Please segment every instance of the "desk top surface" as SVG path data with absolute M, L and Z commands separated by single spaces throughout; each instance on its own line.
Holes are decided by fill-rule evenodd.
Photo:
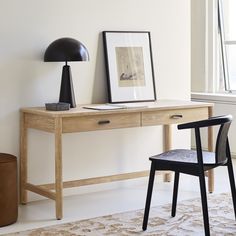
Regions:
M 124 113 L 143 112 L 159 110 L 182 109 L 194 108 L 209 107 L 213 107 L 214 104 L 210 103 L 200 102 L 187 101 L 181 100 L 158 100 L 154 102 L 142 102 L 142 103 L 145 107 L 128 108 L 111 110 L 94 110 L 83 108 L 84 106 L 88 105 L 89 104 L 84 105 L 77 105 L 77 107 L 66 111 L 49 111 L 44 108 L 46 107 L 37 107 L 21 108 L 20 111 L 24 113 L 27 113 L 39 115 L 51 117 L 68 117 L 77 116 L 96 115 L 109 114 L 120 113 Z M 96 105 L 100 105 L 102 104 L 98 104 Z

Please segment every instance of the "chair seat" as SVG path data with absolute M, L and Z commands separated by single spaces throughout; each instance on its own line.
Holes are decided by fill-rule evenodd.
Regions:
M 183 163 L 188 164 L 196 164 L 198 163 L 197 156 L 197 152 L 194 150 L 180 149 L 176 149 L 174 150 L 168 151 L 158 155 L 153 156 L 149 158 L 152 161 L 157 161 L 170 162 L 174 162 L 182 164 Z M 203 163 L 211 165 L 211 164 L 215 164 L 215 153 L 211 152 L 203 151 Z

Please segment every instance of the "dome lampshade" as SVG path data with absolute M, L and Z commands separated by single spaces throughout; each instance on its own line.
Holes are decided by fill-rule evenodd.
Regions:
M 50 62 L 65 61 L 63 62 L 72 61 L 88 61 L 89 59 L 89 55 L 87 49 L 82 43 L 75 39 L 71 38 L 61 38 L 52 42 L 48 47 L 45 52 L 44 57 L 44 61 L 46 62 Z

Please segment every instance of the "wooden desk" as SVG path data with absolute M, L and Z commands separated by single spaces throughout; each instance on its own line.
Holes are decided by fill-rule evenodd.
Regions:
M 60 111 L 56 112 L 50 111 L 46 111 L 45 108 L 25 108 L 21 109 L 21 129 L 20 158 L 20 200 L 22 204 L 27 204 L 27 190 L 56 201 L 56 218 L 60 220 L 63 216 L 63 188 L 67 188 L 108 182 L 147 176 L 149 171 L 136 172 L 107 176 L 63 182 L 62 175 L 62 134 L 66 133 L 90 131 L 122 128 L 158 125 L 164 125 L 164 150 L 169 150 L 171 147 L 171 124 L 181 123 L 203 119 L 212 116 L 212 110 L 213 104 L 183 101 L 160 100 L 156 102 L 146 103 L 148 107 L 142 108 L 138 108 L 102 111 L 83 109 L 81 105 L 68 111 Z M 28 182 L 27 173 L 27 164 L 28 160 L 27 153 L 27 129 L 31 128 L 55 134 L 55 183 L 39 185 L 34 185 Z M 213 151 L 213 135 L 212 128 L 208 128 L 208 147 L 209 151 Z M 208 174 L 208 188 L 211 193 L 214 186 L 213 171 Z M 165 178 L 166 181 L 170 180 L 168 173 Z

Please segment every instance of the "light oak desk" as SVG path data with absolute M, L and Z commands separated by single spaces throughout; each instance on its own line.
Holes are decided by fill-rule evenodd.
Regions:
M 21 123 L 20 162 L 20 199 L 22 204 L 27 204 L 27 191 L 33 192 L 48 198 L 54 200 L 56 204 L 56 218 L 60 220 L 63 216 L 63 188 L 76 187 L 86 185 L 102 183 L 114 181 L 142 177 L 148 175 L 149 171 L 136 172 L 107 176 L 63 182 L 62 171 L 62 134 L 66 133 L 90 131 L 122 128 L 160 125 L 164 125 L 164 150 L 169 150 L 171 147 L 171 124 L 174 124 L 204 119 L 212 116 L 212 110 L 213 104 L 184 101 L 160 100 L 159 101 L 147 103 L 147 107 L 143 108 L 139 108 L 112 110 L 104 110 L 100 111 L 85 109 L 79 106 L 68 111 L 46 111 L 45 108 L 25 108 L 21 109 Z M 29 182 L 27 176 L 27 164 L 28 160 L 27 151 L 27 130 L 30 128 L 40 130 L 55 134 L 55 183 L 38 185 L 34 185 Z M 208 128 L 208 147 L 209 151 L 213 151 L 213 133 L 212 128 Z M 209 192 L 213 191 L 214 185 L 213 172 L 208 172 L 208 184 Z M 170 174 L 165 174 L 165 181 L 169 181 Z

